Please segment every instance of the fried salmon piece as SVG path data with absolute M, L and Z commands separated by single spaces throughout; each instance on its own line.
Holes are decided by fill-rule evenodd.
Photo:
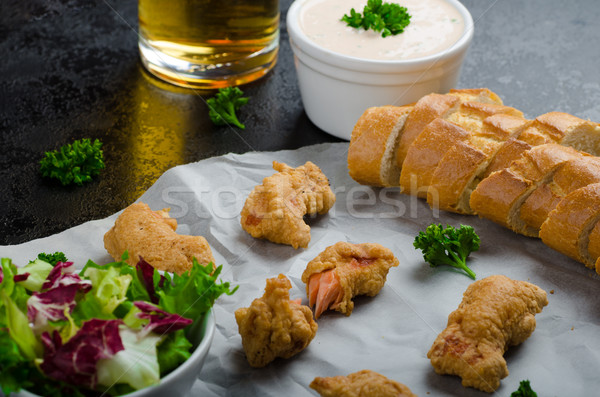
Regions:
M 316 165 L 310 161 L 301 166 L 294 169 L 285 164 L 274 161 L 273 168 L 278 172 L 268 177 L 264 178 L 262 184 L 255 187 L 249 195 L 241 212 L 241 224 L 243 229 L 255 238 L 264 238 L 272 242 L 290 245 L 295 248 L 301 247 L 306 248 L 310 240 L 310 227 L 304 222 L 303 217 L 307 215 L 326 214 L 335 202 L 335 196 L 329 185 L 328 179 Z
M 125 261 L 132 266 L 136 265 L 141 257 L 156 269 L 181 274 L 189 270 L 195 257 L 200 264 L 215 263 L 210 246 L 204 237 L 200 236 L 179 235 L 175 231 L 177 227 L 177 221 L 169 217 L 167 209 L 152 211 L 148 205 L 140 202 L 132 204 L 123 211 L 116 220 L 114 225 L 104 236 L 104 247 L 115 260 L 120 260 L 123 253 L 128 250 L 129 258 Z
M 407 386 L 403 384 L 390 379 L 376 372 L 369 370 L 362 370 L 345 376 L 325 377 L 316 377 L 309 386 L 316 391 L 323 397 L 416 397 Z
M 250 307 L 237 309 L 235 315 L 247 360 L 252 367 L 264 367 L 277 357 L 290 358 L 307 347 L 314 337 L 318 327 L 313 318 L 310 308 L 300 304 L 300 300 L 290 300 L 289 291 L 291 284 L 286 276 L 281 273 L 278 277 L 267 279 L 265 291 L 263 296 L 254 300 Z
M 535 285 L 524 281 L 515 281 L 501 275 L 495 275 L 474 282 L 468 287 L 458 308 L 449 315 L 447 328 L 438 335 L 427 355 L 436 373 L 457 375 L 462 378 L 462 385 L 491 393 L 499 387 L 501 379 L 508 376 L 508 369 L 503 355 L 509 346 L 521 344 L 532 334 L 536 327 L 535 314 L 540 312 L 548 303 L 546 292 Z
M 307 286 L 307 293 L 309 300 L 309 306 L 315 306 L 315 317 L 318 318 L 326 309 L 333 309 L 349 316 L 353 309 L 354 305 L 352 298 L 358 295 L 364 295 L 373 296 L 377 295 L 385 283 L 387 274 L 391 267 L 398 266 L 399 262 L 390 250 L 378 244 L 373 243 L 353 244 L 345 242 L 339 242 L 327 248 L 309 263 L 302 275 L 302 280 Z

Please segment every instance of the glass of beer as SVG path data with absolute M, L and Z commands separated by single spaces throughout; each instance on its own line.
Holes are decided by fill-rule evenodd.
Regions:
M 276 64 L 279 41 L 279 0 L 139 0 L 139 48 L 143 65 L 153 74 L 166 81 L 181 86 L 200 89 L 208 89 L 239 85 L 253 81 L 265 75 Z

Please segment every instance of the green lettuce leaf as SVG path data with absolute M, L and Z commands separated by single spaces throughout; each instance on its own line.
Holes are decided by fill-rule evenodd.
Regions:
M 29 273 L 28 278 L 24 281 L 19 282 L 23 287 L 30 291 L 40 291 L 44 282 L 53 268 L 51 264 L 45 261 L 37 259 L 23 267 L 17 268 L 17 273 L 22 274 Z
M 157 294 L 159 297 L 159 306 L 168 312 L 178 314 L 187 318 L 196 319 L 208 312 L 213 305 L 216 299 L 223 294 L 231 295 L 237 290 L 237 286 L 231 291 L 229 282 L 223 282 L 217 283 L 217 279 L 222 269 L 222 265 L 213 270 L 213 264 L 200 265 L 194 257 L 192 269 L 181 275 L 174 274 L 171 280 L 166 273 L 167 279 L 163 284 L 163 287 L 157 287 Z
M 113 262 L 103 265 L 99 265 L 90 260 L 86 264 L 80 274 L 85 274 L 89 268 L 94 268 L 104 270 L 108 268 L 115 268 L 120 276 L 127 275 L 131 276 L 131 280 L 127 292 L 127 298 L 131 301 L 141 300 L 150 302 L 151 300 L 142 280 L 138 276 L 135 268 L 131 266 L 123 260 L 127 259 L 125 253 L 122 261 Z
M 18 269 L 9 258 L 2 258 L 0 262 L 2 271 L 0 273 L 2 275 L 2 279 L 0 282 L 0 291 L 3 291 L 16 305 L 18 309 L 26 313 L 27 311 L 27 301 L 30 297 L 25 288 L 20 284 L 23 282 L 15 283 L 14 276 L 18 274 Z M 6 317 L 6 311 L 2 307 L 4 302 L 0 299 L 0 326 L 6 326 L 7 322 Z
M 190 350 L 192 345 L 188 339 L 186 338 L 183 330 L 178 330 L 167 335 L 167 337 L 157 346 L 158 354 L 158 361 L 160 369 L 161 378 L 176 368 L 191 356 Z
M 140 329 L 148 323 L 148 319 L 142 319 L 137 316 L 138 313 L 142 313 L 143 312 L 134 305 L 131 305 L 130 309 L 127 313 L 122 319 L 125 324 L 130 328 L 135 329 Z
M 16 303 L 10 298 L 4 290 L 0 290 L 0 297 L 6 312 L 6 324 L 9 330 L 10 337 L 14 340 L 25 357 L 32 361 L 43 356 L 43 348 L 41 343 L 36 337 L 33 331 L 29 325 L 29 321 L 26 314 L 20 310 Z
M 162 338 L 151 333 L 142 338 L 138 338 L 138 332 L 135 332 L 125 327 L 121 327 L 119 332 L 123 345 L 125 349 L 120 351 L 110 358 L 98 360 L 97 367 L 98 383 L 105 386 L 110 387 L 118 383 L 124 383 L 129 385 L 135 389 L 140 389 L 158 383 L 160 379 L 159 363 L 158 363 L 156 346 Z
M 122 303 L 127 299 L 126 295 L 129 286 L 132 280 L 132 276 L 127 274 L 121 274 L 119 270 L 115 267 L 109 267 L 104 269 L 89 267 L 82 275 L 92 281 L 93 286 L 87 297 L 92 297 L 98 300 L 102 308 L 102 312 L 106 314 L 110 314 Z
M 32 370 L 37 371 L 37 369 L 33 368 L 28 359 L 21 352 L 16 342 L 12 339 L 7 331 L 0 330 L 0 388 L 5 395 L 18 391 L 22 388 L 31 386 L 30 378 Z

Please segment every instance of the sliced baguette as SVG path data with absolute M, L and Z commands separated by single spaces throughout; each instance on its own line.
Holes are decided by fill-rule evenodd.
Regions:
M 400 184 L 402 193 L 411 194 L 423 198 L 427 197 L 427 192 L 433 175 L 441 159 L 449 148 L 467 139 L 469 134 L 466 130 L 442 118 L 437 118 L 427 125 L 415 140 L 409 149 L 403 166 L 400 173 Z
M 396 166 L 395 155 L 404 124 L 412 106 L 383 106 L 368 108 L 359 119 L 353 129 L 347 157 L 349 173 L 354 180 L 362 184 L 376 186 L 397 186 L 399 181 L 400 169 Z
M 523 154 L 525 152 L 534 147 L 529 144 L 516 138 L 512 138 L 504 142 L 495 155 L 488 166 L 481 178 L 486 178 L 494 172 L 510 167 L 513 161 L 518 160 Z
M 562 112 L 550 112 L 537 117 L 517 138 L 510 139 L 501 147 L 483 176 L 487 177 L 494 172 L 509 167 L 512 162 L 520 158 L 523 153 L 535 146 L 548 143 L 556 143 L 598 156 L 600 155 L 600 129 L 597 124 Z
M 588 248 L 588 252 L 592 259 L 595 260 L 595 268 L 597 273 L 600 274 L 600 223 L 598 221 L 590 233 L 589 238 Z
M 449 94 L 430 94 L 423 97 L 416 103 L 408 118 L 401 138 L 396 156 L 397 167 L 402 169 L 405 158 L 412 143 L 428 124 L 437 118 L 444 118 L 456 110 L 464 102 L 478 102 L 502 105 L 502 100 L 493 92 L 485 88 L 480 89 L 473 89 L 451 90 Z
M 574 149 L 555 144 L 544 144 L 523 153 L 522 157 L 516 161 L 508 168 L 497 171 L 481 181 L 470 197 L 470 208 L 480 216 L 491 220 L 521 234 L 537 237 L 539 231 L 527 227 L 520 217 L 521 206 L 535 189 L 551 180 L 557 169 L 568 160 L 578 158 L 583 155 Z
M 595 268 L 595 262 L 588 250 L 591 231 L 600 219 L 600 183 L 589 185 L 576 190 L 564 197 L 555 209 L 551 211 L 548 217 L 541 227 L 540 232 L 540 237 L 545 244 L 558 251 L 578 261 L 583 262 L 588 268 Z
M 449 149 L 439 163 L 432 177 L 428 191 L 428 202 L 430 206 L 448 211 L 467 214 L 473 214 L 469 204 L 470 195 L 482 179 L 489 165 L 494 158 L 497 151 L 507 139 L 518 135 L 530 122 L 520 116 L 520 112 L 511 114 L 497 114 L 484 119 L 480 126 L 473 125 L 467 141 L 458 143 Z
M 519 139 L 533 146 L 549 143 L 556 143 L 567 146 L 598 156 L 600 155 L 600 126 L 596 123 L 565 113 L 559 112 L 550 112 L 537 117 L 532 125 L 522 133 Z
M 493 136 L 496 138 L 489 129 L 484 127 L 484 120 L 491 116 L 499 114 L 509 114 L 518 117 L 522 117 L 522 113 L 516 109 L 502 105 L 473 102 L 465 102 L 460 104 L 456 110 L 445 118 L 437 118 L 425 127 L 409 147 L 401 170 L 400 183 L 402 192 L 424 198 L 427 197 L 427 191 L 434 173 L 447 152 L 454 146 L 468 140 L 475 141 L 474 148 L 483 145 Z M 485 129 L 486 134 L 478 135 Z
M 521 208 L 520 215 L 522 220 L 526 223 L 529 228 L 539 229 L 550 213 L 559 203 L 563 198 L 572 192 L 585 186 L 596 183 L 600 183 L 600 158 L 586 155 L 582 155 L 582 157 L 577 159 L 569 160 L 554 173 L 551 181 L 538 187 L 527 199 Z

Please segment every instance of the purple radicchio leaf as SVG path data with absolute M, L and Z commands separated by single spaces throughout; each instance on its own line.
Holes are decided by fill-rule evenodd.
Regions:
M 84 323 L 78 332 L 64 344 L 63 343 L 56 329 L 51 336 L 47 331 L 41 337 L 45 350 L 43 361 L 40 366 L 45 375 L 54 379 L 80 386 L 88 387 L 93 389 L 97 383 L 97 360 L 110 358 L 124 348 L 119 332 L 120 320 L 109 320 L 93 319 Z
M 28 278 L 30 274 L 31 273 L 25 272 L 27 273 L 17 274 L 14 276 L 14 280 L 15 282 L 19 282 L 26 281 Z M 0 283 L 2 279 L 0 275 Z M 2 271 L 0 267 L 0 269 L 0 274 Z
M 159 307 L 150 303 L 141 301 L 135 301 L 134 305 L 143 312 L 137 313 L 137 317 L 141 319 L 148 319 L 149 323 L 141 330 L 141 335 L 146 335 L 151 332 L 161 335 L 176 331 L 184 328 L 194 322 L 177 314 L 173 314 L 163 310 Z
M 149 296 L 152 303 L 158 304 L 159 298 L 156 293 L 154 285 L 154 278 L 153 280 L 155 269 L 140 256 L 140 260 L 138 262 L 136 266 L 136 270 L 138 277 L 142 282 L 147 291 Z M 164 276 L 160 275 L 160 279 L 159 286 L 163 284 L 165 279 Z
M 2 283 L 4 277 L 3 273 L 3 269 L 1 265 L 0 268 L 0 283 Z
M 76 304 L 75 298 L 78 291 L 86 293 L 92 288 L 91 281 L 87 280 L 82 280 L 77 274 L 73 273 L 75 268 L 71 262 L 59 262 L 50 273 L 44 283 L 40 292 L 33 292 L 27 303 L 27 312 L 29 321 L 33 324 L 33 329 L 38 334 L 46 330 L 48 321 L 53 321 L 66 320 L 65 311 L 71 313 Z
M 47 290 L 49 289 L 72 284 L 89 284 L 89 289 L 91 289 L 91 282 L 87 280 L 86 281 L 82 281 L 78 274 L 75 273 L 76 269 L 73 262 L 58 262 L 50 272 L 42 286 L 42 290 Z

